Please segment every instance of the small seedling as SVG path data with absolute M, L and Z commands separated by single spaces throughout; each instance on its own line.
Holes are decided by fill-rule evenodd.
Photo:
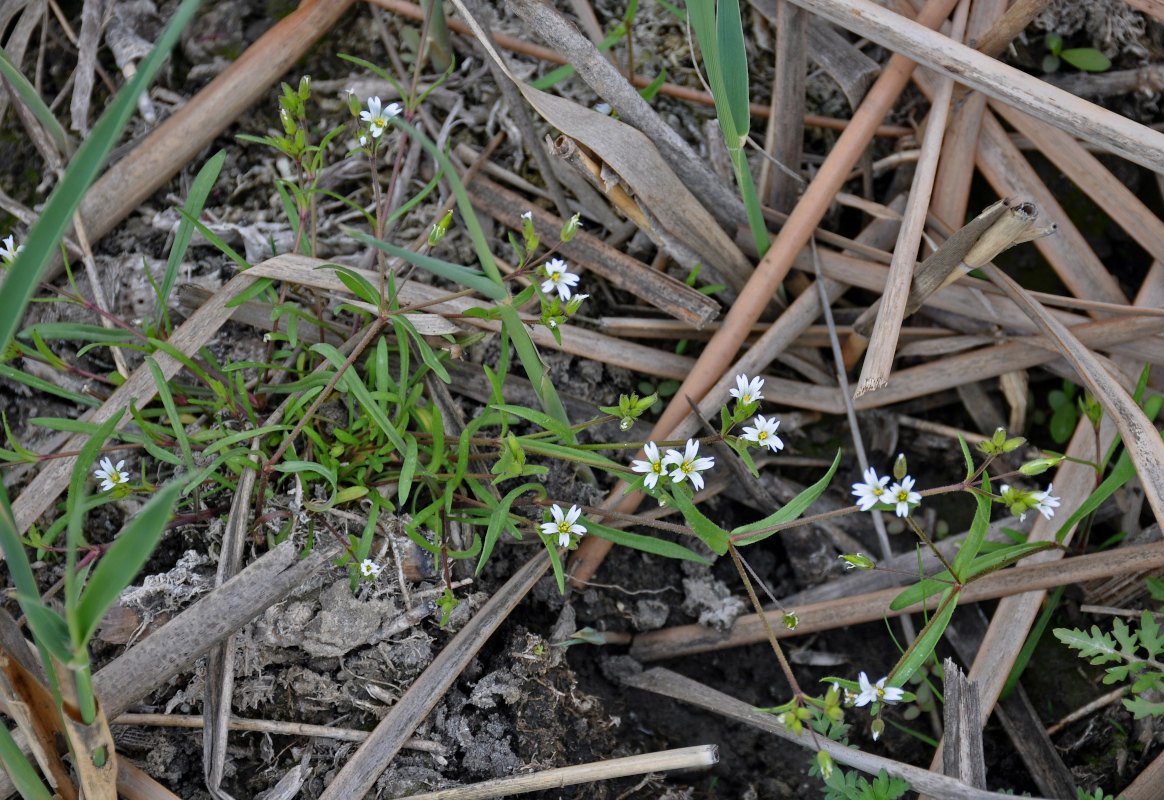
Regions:
M 1047 32 L 1045 39 L 1045 45 L 1048 52 L 1043 58 L 1042 68 L 1045 73 L 1052 73 L 1058 70 L 1062 61 L 1078 69 L 1090 72 L 1103 72 L 1111 67 L 1111 62 L 1103 53 L 1096 49 L 1088 47 L 1063 49 L 1063 39 L 1057 32 Z

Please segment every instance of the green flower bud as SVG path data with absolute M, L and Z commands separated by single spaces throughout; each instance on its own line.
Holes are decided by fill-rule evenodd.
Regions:
M 574 236 L 581 224 L 579 214 L 574 214 L 565 224 L 562 229 L 560 236 L 561 242 L 569 242 Z
M 877 741 L 883 733 L 885 728 L 885 724 L 883 720 L 879 718 L 873 720 L 871 727 L 874 741 Z
M 306 101 L 310 96 L 310 84 L 311 80 L 310 77 L 305 75 L 301 77 L 298 89 L 298 96 L 301 101 Z
M 830 754 L 823 750 L 817 751 L 817 763 L 822 777 L 827 781 L 832 775 L 834 768 L 834 762 Z
M 893 473 L 895 479 L 901 481 L 908 473 L 908 469 L 906 457 L 902 454 L 899 454 L 894 464 Z
M 428 243 L 430 247 L 434 246 L 442 240 L 446 234 L 451 224 L 453 216 L 453 213 L 450 209 L 439 221 L 435 222 L 429 232 Z
M 848 563 L 845 565 L 850 569 L 854 568 L 862 570 L 870 570 L 874 569 L 876 565 L 874 561 L 860 553 L 854 555 L 844 554 L 837 556 Z
M 1058 456 L 1035 459 L 1022 465 L 1019 469 L 1020 474 L 1031 476 L 1040 474 L 1059 464 L 1064 460 L 1064 456 Z
M 794 612 L 785 612 L 782 616 L 782 620 L 785 627 L 789 630 L 795 630 L 799 623 L 799 616 Z

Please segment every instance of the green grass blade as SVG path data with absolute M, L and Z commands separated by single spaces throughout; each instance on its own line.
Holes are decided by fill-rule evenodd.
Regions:
M 719 60 L 722 86 L 724 93 L 724 107 L 728 110 L 737 139 L 735 147 L 741 147 L 750 129 L 749 88 L 749 77 L 739 0 L 718 0 L 716 19 L 716 49 Z M 734 144 L 729 141 L 729 148 Z
M 77 626 L 82 635 L 81 646 L 87 645 L 105 613 L 121 593 L 133 580 L 144 565 L 161 538 L 183 484 L 181 480 L 175 480 L 154 495 L 141 511 L 136 514 L 98 563 L 81 597 L 76 610 Z
M 9 732 L 6 726 L 0 724 L 0 766 L 11 779 L 18 792 L 24 800 L 53 800 L 53 796 L 42 783 L 38 775 Z
M 186 215 L 179 224 L 170 253 L 154 316 L 155 325 L 160 324 L 167 311 L 168 299 L 175 283 L 181 263 L 188 249 L 194 229 L 189 220 L 200 216 L 210 192 L 219 176 L 226 157 L 226 150 L 220 150 L 201 169 L 191 185 L 185 207 Z
M 26 79 L 4 50 L 0 47 L 0 72 L 12 88 L 27 105 L 50 138 L 59 153 L 68 157 L 72 150 L 71 144 L 65 131 L 50 109 L 43 101 L 33 85 Z
M 78 149 L 60 182 L 49 198 L 39 218 L 30 231 L 23 250 L 8 270 L 0 287 L 0 351 L 6 348 L 22 318 L 24 310 L 86 191 L 98 175 L 135 109 L 137 99 L 150 83 L 199 5 L 200 0 L 183 0 L 150 53 L 139 65 L 134 77 L 116 96 Z
M 158 395 L 169 418 L 171 427 L 179 444 L 187 470 L 192 472 L 196 470 L 197 466 L 194 460 L 191 445 L 181 420 L 169 386 L 160 367 L 152 357 L 147 357 L 146 362 L 152 374 L 158 391 Z

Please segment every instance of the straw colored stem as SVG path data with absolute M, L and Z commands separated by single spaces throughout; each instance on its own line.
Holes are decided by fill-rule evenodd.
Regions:
M 562 65 L 569 63 L 568 59 L 553 49 L 495 32 L 494 37 L 500 47 L 551 63 Z M 714 106 L 714 99 L 709 93 L 688 87 L 666 82 L 659 89 L 658 93 L 709 106 Z M 419 20 L 423 18 L 423 11 L 420 6 L 407 0 L 368 0 L 373 4 L 402 16 Z M 813 114 L 804 114 L 803 119 L 805 125 L 843 131 L 849 124 L 848 120 Z M 913 130 L 909 127 L 892 125 L 881 125 L 876 128 L 875 135 L 898 138 L 912 134 Z M 461 20 L 451 18 L 447 20 L 449 29 L 465 35 L 472 35 L 468 26 Z M 751 116 L 767 119 L 772 112 L 768 106 L 757 104 L 750 104 Z M 644 88 L 653 83 L 651 78 L 639 75 L 632 75 L 627 78 L 635 87 Z
M 854 398 L 887 385 L 908 300 L 919 247 L 926 220 L 954 86 L 953 79 L 943 78 L 930 112 L 913 181 L 893 255 L 886 287 Z M 953 25 L 954 37 L 960 37 L 965 26 L 968 4 L 964 1 L 959 4 Z
M 797 4 L 881 45 L 944 73 L 971 87 L 1014 106 L 1086 140 L 1102 145 L 1136 163 L 1155 171 L 1164 170 L 1164 135 L 1119 115 L 1076 97 L 935 32 L 925 25 L 889 11 L 868 0 L 793 0 Z
M 1164 566 L 1164 542 L 1076 557 L 1050 563 L 1027 564 L 996 572 L 967 584 L 958 598 L 959 605 L 1002 598 L 1119 574 L 1127 574 Z M 904 588 L 895 587 L 812 603 L 794 608 L 799 620 L 795 631 L 781 625 L 782 611 L 766 611 L 778 638 L 791 638 L 863 623 L 881 621 L 882 617 L 921 612 L 921 603 L 899 610 L 891 610 L 888 605 Z M 640 661 L 651 661 L 754 644 L 768 639 L 766 629 L 758 614 L 738 617 L 727 635 L 696 623 L 642 634 L 634 637 L 630 654 Z M 939 602 L 940 594 L 928 599 L 926 607 L 932 610 Z M 996 692 L 987 703 L 984 693 L 984 714 L 992 707 Z M 1031 559 L 1046 558 L 1045 553 Z M 1004 681 L 1007 673 L 1003 669 L 1001 677 Z
M 623 777 L 682 769 L 695 769 L 712 766 L 719 761 L 717 745 L 698 745 L 674 750 L 657 752 L 568 767 L 545 770 L 531 774 L 495 779 L 475 784 L 409 796 L 411 800 L 478 800 L 564 787 Z

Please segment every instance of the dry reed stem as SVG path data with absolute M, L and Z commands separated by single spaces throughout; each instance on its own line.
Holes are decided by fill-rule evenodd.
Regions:
M 1020 196 L 1039 205 L 1040 216 L 1055 222 L 1060 228 L 1055 234 L 1035 241 L 1035 245 L 1050 263 L 1061 280 L 1075 296 L 1115 303 L 1126 303 L 1126 299 L 1115 280 L 1091 248 L 1050 191 L 1039 178 L 1029 163 L 1008 139 L 1001 125 L 990 113 L 983 117 L 983 132 L 978 151 L 978 166 L 997 192 L 1005 196 Z
M 518 38 L 495 32 L 494 39 L 500 47 L 551 63 L 562 65 L 569 63 L 567 58 L 550 48 L 534 44 Z M 708 106 L 714 106 L 714 98 L 706 92 L 666 82 L 659 89 L 660 94 Z M 371 3 L 392 12 L 412 19 L 421 20 L 424 13 L 420 6 L 407 0 L 367 0 Z M 842 131 L 848 126 L 849 120 L 840 119 L 813 114 L 804 114 L 803 119 L 805 126 Z M 904 126 L 880 125 L 875 130 L 875 136 L 897 138 L 912 135 L 913 129 Z M 464 22 L 455 18 L 447 18 L 449 29 L 464 35 L 472 36 L 470 29 Z M 767 105 L 750 104 L 750 113 L 755 117 L 767 119 L 771 112 Z M 623 75 L 637 88 L 647 88 L 653 79 L 640 75 L 627 76 Z
M 764 257 L 739 298 L 725 318 L 721 328 L 704 349 L 695 366 L 661 416 L 648 438 L 655 440 L 667 439 L 689 412 L 688 403 L 701 401 L 735 358 L 737 351 L 809 239 L 854 165 L 864 152 L 874 128 L 896 101 L 915 65 L 904 56 L 894 55 L 841 136 Z M 582 583 L 590 580 L 611 546 L 609 542 L 595 537 L 585 539 L 571 560 L 572 574 Z M 955 0 L 929 0 L 919 16 L 923 23 L 937 26 L 948 14 Z M 640 492 L 621 496 L 626 487 L 621 481 L 608 497 L 608 504 L 617 501 L 617 510 L 630 514 L 642 499 Z
M 891 776 L 906 780 L 915 791 L 922 791 L 945 800 L 1000 800 L 1010 796 L 974 788 L 949 777 L 929 772 L 921 768 L 846 746 L 805 731 L 799 734 L 790 731 L 772 715 L 758 711 L 751 705 L 695 681 L 662 668 L 655 668 L 623 680 L 624 684 L 683 701 L 768 732 L 813 751 L 823 750 L 829 753 L 837 764 L 852 767 L 874 776 L 883 769 Z
M 1164 222 L 1097 158 L 1070 135 L 1001 103 L 990 103 L 993 110 L 1034 144 L 1045 157 L 1061 170 L 1082 190 L 1084 194 L 1101 208 L 1156 260 L 1164 260 Z
M 481 800 L 631 776 L 682 769 L 697 769 L 711 766 L 719 762 L 717 745 L 698 745 L 689 747 L 650 753 L 567 767 L 557 768 L 489 780 L 483 782 L 409 796 L 409 800 Z
M 757 196 L 779 211 L 790 211 L 794 206 L 803 182 L 796 177 L 800 171 L 805 129 L 801 123 L 804 114 L 807 61 L 806 31 L 808 22 L 808 14 L 787 0 L 778 0 L 776 18 L 776 36 L 774 50 L 776 58 L 768 124 L 765 139 L 765 149 L 770 158 L 783 165 L 784 169 L 776 168 L 770 159 L 762 159 L 757 184 Z
M 953 229 L 957 229 L 965 219 L 968 210 L 970 187 L 975 167 L 974 163 L 982 115 L 987 98 L 980 93 L 966 91 L 965 87 L 957 86 L 954 109 L 948 125 L 939 164 L 931 212 Z M 996 18 L 1006 10 L 1006 0 L 977 0 L 971 7 L 965 39 L 970 42 L 990 31 Z
M 941 82 L 929 113 L 927 126 L 889 270 L 887 281 L 854 398 L 887 385 L 906 308 L 935 178 L 954 86 L 953 79 L 946 78 Z M 963 0 L 955 13 L 952 28 L 954 37 L 959 39 L 964 31 L 969 4 Z
M 550 566 L 550 556 L 543 550 L 515 572 L 508 581 L 491 597 L 396 702 L 367 739 L 351 757 L 320 796 L 320 800 L 337 800 L 364 796 L 373 786 L 377 778 L 416 728 L 437 703 L 484 643 Z
M 1069 94 L 1040 80 L 999 62 L 903 16 L 887 10 L 868 0 L 792 0 L 799 5 L 896 52 L 950 76 L 962 83 L 1106 148 L 1154 171 L 1164 170 L 1164 134 Z
M 1018 566 L 992 573 L 966 585 L 958 599 L 959 605 L 1001 598 L 1021 599 L 1029 594 L 1040 594 L 1046 589 L 1118 574 L 1126 574 L 1164 567 L 1164 543 L 1157 542 L 1147 545 L 1131 547 L 1044 563 L 1048 557 L 1059 558 L 1059 551 L 1049 551 L 1027 559 Z M 873 622 L 907 613 L 920 613 L 921 603 L 896 611 L 889 608 L 889 603 L 903 591 L 900 586 L 806 604 L 793 608 L 800 620 L 795 631 L 784 628 L 780 610 L 766 612 L 778 638 L 792 638 L 853 625 Z M 732 648 L 766 641 L 767 629 L 757 613 L 738 617 L 730 632 L 725 634 L 698 624 L 677 626 L 634 636 L 630 656 L 642 661 L 652 661 Z M 983 693 L 984 715 L 988 713 L 1009 670 L 999 667 L 1001 675 L 991 694 Z M 934 595 L 927 602 L 926 608 L 934 609 L 940 598 Z M 1019 640 L 1025 639 L 1026 631 L 1023 627 Z M 1001 622 L 1011 619 L 996 615 Z M 981 660 L 986 650 L 979 650 Z M 1060 482 L 1056 474 L 1056 491 Z M 1014 625 L 1020 627 L 1021 617 Z

